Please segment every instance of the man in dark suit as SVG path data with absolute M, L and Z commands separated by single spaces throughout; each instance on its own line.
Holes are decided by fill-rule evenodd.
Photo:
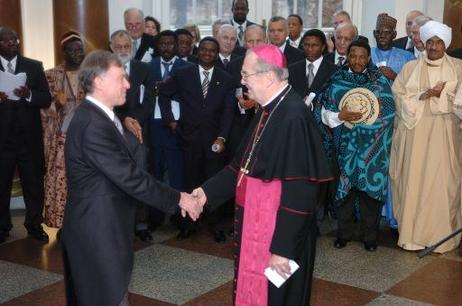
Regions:
M 336 64 L 337 66 L 342 67 L 347 64 L 347 52 L 348 48 L 352 41 L 358 37 L 357 30 L 356 26 L 349 22 L 344 22 L 339 24 L 336 28 L 334 33 L 335 41 L 335 51 L 326 55 L 326 59 L 332 63 Z
M 299 15 L 295 14 L 290 14 L 287 19 L 288 27 L 289 34 L 288 35 L 287 41 L 292 47 L 297 48 L 303 51 L 302 41 L 303 27 L 303 20 Z
M 232 9 L 233 17 L 230 22 L 236 30 L 238 38 L 237 44 L 241 47 L 245 47 L 244 34 L 247 27 L 254 24 L 252 21 L 247 20 L 247 15 L 249 11 L 248 4 L 248 0 L 233 0 L 232 5 Z
M 0 27 L 0 70 L 6 73 L 16 74 L 25 73 L 27 78 L 25 85 L 15 89 L 12 93 L 0 92 L 0 224 L 0 243 L 5 241 L 12 227 L 10 212 L 10 198 L 13 178 L 16 167 L 18 168 L 26 207 L 26 215 L 24 224 L 30 236 L 38 240 L 48 242 L 48 237 L 41 227 L 44 196 L 44 188 L 43 183 L 45 166 L 42 130 L 40 114 L 40 109 L 49 107 L 52 99 L 44 72 L 41 63 L 18 54 L 19 41 L 15 31 L 6 27 Z
M 126 97 L 126 101 L 123 105 L 115 107 L 114 110 L 126 129 L 130 130 L 137 138 L 140 144 L 140 153 L 144 164 L 146 167 L 146 149 L 144 144 L 147 139 L 148 124 L 147 123 L 154 108 L 154 87 L 152 75 L 149 68 L 149 65 L 138 60 L 132 59 L 133 54 L 132 50 L 133 46 L 129 33 L 123 30 L 118 30 L 111 35 L 111 49 L 119 58 L 124 66 L 130 87 L 127 91 Z M 135 234 L 143 241 L 152 240 L 152 237 L 148 229 L 148 208 L 140 203 L 137 210 Z M 157 210 L 158 214 L 163 214 Z
M 323 53 L 327 46 L 326 38 L 324 33 L 317 29 L 313 29 L 306 32 L 303 37 L 301 42 L 304 48 L 306 60 L 297 62 L 288 67 L 289 73 L 289 82 L 299 95 L 306 100 L 311 93 L 314 93 L 316 97 L 322 90 L 323 86 L 326 82 L 337 69 L 338 67 L 323 57 Z
M 177 134 L 180 146 L 183 151 L 185 166 L 185 191 L 191 191 L 224 167 L 226 161 L 225 148 L 225 143 L 228 137 L 233 118 L 233 102 L 234 90 L 231 76 L 223 70 L 213 65 L 218 56 L 219 45 L 217 41 L 210 37 L 206 37 L 199 43 L 199 64 L 178 70 L 166 82 L 161 84 L 159 90 L 159 104 L 164 123 L 168 125 L 172 134 Z M 180 96 L 180 109 L 181 117 L 177 121 L 172 112 L 172 100 L 176 95 Z M 187 238 L 190 234 L 191 229 L 190 224 L 183 224 L 178 238 Z
M 192 55 L 193 46 L 194 46 L 193 38 L 192 33 L 185 29 L 176 29 L 175 32 L 177 36 L 178 44 L 177 56 L 184 61 L 192 63 L 197 64 L 198 61 L 196 56 Z
M 414 45 L 411 36 L 412 36 L 411 29 L 412 26 L 416 17 L 425 15 L 423 13 L 417 10 L 411 10 L 406 16 L 406 36 L 399 38 L 394 40 L 393 43 L 392 47 L 401 48 L 399 49 L 408 50 L 413 49 Z
M 220 27 L 217 33 L 217 37 L 216 38 L 219 43 L 219 52 L 217 60 L 215 62 L 215 66 L 225 70 L 228 64 L 233 60 L 239 57 L 240 55 L 234 53 L 236 45 L 237 39 L 237 35 L 236 31 L 232 25 L 226 24 Z
M 184 190 L 184 169 L 183 154 L 178 144 L 177 135 L 171 133 L 169 128 L 163 123 L 158 101 L 156 96 L 154 111 L 149 121 L 150 133 L 150 153 L 151 169 L 155 178 L 162 181 L 168 170 L 168 175 L 169 185 L 178 190 Z M 164 82 L 179 69 L 193 64 L 181 60 L 177 55 L 178 44 L 176 32 L 165 30 L 160 33 L 158 37 L 158 48 L 160 56 L 154 58 L 150 65 L 150 68 L 154 78 L 154 82 L 157 90 L 161 82 Z M 172 98 L 172 110 L 175 120 L 179 120 L 180 114 L 179 104 L 180 98 L 178 95 Z M 162 220 L 152 211 L 150 218 L 152 224 L 158 223 Z
M 284 18 L 279 16 L 275 16 L 270 19 L 268 26 L 268 37 L 271 44 L 278 46 L 283 53 L 286 59 L 288 65 L 304 59 L 304 53 L 299 49 L 292 47 L 286 40 L 288 33 L 288 27 L 287 20 Z
M 127 32 L 128 32 L 133 40 L 135 54 L 134 58 L 140 61 L 149 63 L 157 54 L 155 47 L 156 43 L 156 37 L 145 33 L 144 32 L 145 27 L 144 14 L 142 10 L 135 8 L 130 8 L 124 11 L 124 21 Z
M 113 111 L 113 107 L 121 105 L 126 101 L 126 91 L 129 87 L 123 66 L 118 56 L 105 51 L 97 50 L 87 55 L 81 66 L 80 79 L 87 95 L 76 111 L 68 129 L 65 147 L 65 156 L 69 190 L 62 231 L 62 238 L 65 269 L 66 292 L 69 305 L 128 305 L 127 293 L 133 262 L 133 231 L 135 212 L 134 201 L 139 201 L 172 213 L 181 208 L 184 216 L 187 211 L 191 218 L 196 220 L 202 208 L 192 196 L 176 191 L 157 181 L 138 166 L 133 155 L 137 142 L 131 132 L 124 130 L 120 121 Z

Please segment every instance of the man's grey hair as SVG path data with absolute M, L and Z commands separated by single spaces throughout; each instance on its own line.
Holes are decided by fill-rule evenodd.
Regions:
M 269 25 L 274 22 L 278 22 L 280 21 L 284 22 L 284 24 L 287 30 L 288 26 L 287 19 L 281 16 L 274 16 L 270 18 L 268 25 L 268 32 L 269 30 Z
M 127 15 L 131 12 L 135 12 L 140 15 L 143 20 L 144 20 L 144 13 L 141 9 L 137 8 L 129 8 L 124 11 L 124 20 L 126 20 Z
M 255 68 L 255 72 L 274 72 L 276 76 L 276 77 L 279 81 L 283 81 L 288 80 L 289 76 L 289 73 L 287 67 L 278 67 L 270 64 L 263 60 L 257 56 L 257 58 Z M 247 55 L 254 52 L 252 50 L 248 50 L 246 53 Z
M 116 31 L 112 33 L 110 37 L 110 41 L 111 45 L 112 45 L 115 39 L 115 38 L 120 37 L 124 37 L 124 36 L 128 38 L 130 42 L 132 42 L 132 38 L 129 33 L 125 30 L 116 30 Z
M 230 20 L 222 18 L 220 19 L 218 19 L 213 22 L 212 27 L 218 25 L 223 25 L 227 24 L 231 25 L 231 24 Z
M 346 11 L 344 10 L 340 10 L 336 11 L 333 15 L 334 17 L 341 16 L 345 16 L 349 19 L 347 20 L 351 20 L 350 14 Z
M 411 25 L 411 30 L 415 30 L 418 26 L 419 28 L 421 27 L 429 21 L 433 19 L 432 18 L 424 15 L 420 15 L 415 18 L 412 27 Z
M 253 30 L 260 30 L 262 32 L 263 36 L 263 40 L 266 40 L 266 32 L 264 27 L 260 25 L 256 24 L 252 24 L 252 25 L 246 27 L 245 31 L 244 32 L 244 37 L 246 37 L 247 32 Z
M 337 27 L 334 32 L 334 37 L 337 38 L 337 33 L 341 30 L 346 28 L 350 28 L 353 30 L 354 34 L 353 40 L 355 40 L 356 39 L 358 35 L 358 31 L 356 26 L 350 22 L 345 21 L 345 22 L 340 23 Z
M 79 74 L 79 80 L 85 93 L 92 93 L 94 89 L 94 82 L 95 78 L 104 74 L 109 70 L 110 66 L 123 67 L 122 63 L 117 55 L 108 51 L 102 50 L 94 50 L 87 55 L 83 61 L 80 67 Z
M 233 31 L 237 36 L 237 32 L 236 29 L 230 24 L 223 24 L 223 26 L 222 24 L 218 30 L 217 35 L 221 35 L 225 32 L 229 31 Z

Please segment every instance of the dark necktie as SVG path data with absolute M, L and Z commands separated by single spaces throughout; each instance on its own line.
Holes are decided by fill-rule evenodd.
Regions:
M 315 76 L 314 75 L 314 66 L 311 62 L 308 66 L 307 81 L 308 79 L 308 87 L 310 88 L 313 82 Z
M 239 29 L 238 35 L 238 39 L 240 46 L 243 46 L 244 44 L 243 39 L 244 33 L 242 25 L 239 25 L 238 29 Z
M 342 65 L 343 67 L 344 60 L 345 58 L 343 56 L 339 56 L 338 59 L 337 66 L 341 67 Z
M 226 67 L 228 65 L 229 61 L 227 58 L 224 58 L 223 61 L 222 60 L 224 66 Z
M 14 74 L 13 66 L 11 61 L 9 61 L 7 65 L 7 72 L 13 74 Z
M 205 98 L 207 96 L 209 84 L 210 84 L 209 75 L 210 72 L 208 71 L 203 71 L 204 77 L 204 81 L 203 79 L 202 85 L 203 97 Z
M 162 64 L 164 67 L 164 72 L 162 78 L 163 81 L 167 80 L 170 74 L 170 66 L 173 64 L 170 62 L 162 62 Z

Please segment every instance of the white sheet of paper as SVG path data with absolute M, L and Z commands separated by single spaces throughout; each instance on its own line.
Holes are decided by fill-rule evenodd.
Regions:
M 313 110 L 314 106 L 313 106 L 312 102 L 316 96 L 317 95 L 313 92 L 310 92 L 305 98 L 305 104 Z
M 270 267 L 267 267 L 264 272 L 265 275 L 268 279 L 270 281 L 278 288 L 289 278 L 285 279 L 274 270 Z M 294 272 L 298 270 L 299 266 L 294 260 L 289 260 L 290 272 L 290 274 L 289 279 Z
M 171 107 L 173 115 L 175 120 L 179 120 L 180 116 L 180 106 L 178 101 L 172 100 L 171 101 Z M 155 107 L 154 116 L 155 119 L 161 119 L 161 113 L 158 101 L 158 97 L 156 97 Z
M 387 62 L 385 61 L 381 61 L 377 63 L 376 66 L 378 67 L 387 66 Z
M 20 98 L 13 93 L 14 89 L 18 88 L 25 85 L 26 84 L 27 76 L 25 73 L 19 73 L 15 75 L 7 72 L 0 71 L 0 91 L 5 93 L 8 97 L 8 99 L 13 100 L 20 100 Z

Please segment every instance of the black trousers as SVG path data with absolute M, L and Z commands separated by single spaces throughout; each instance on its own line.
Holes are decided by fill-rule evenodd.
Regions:
M 9 142 L 0 150 L 0 231 L 9 232 L 12 227 L 10 212 L 10 202 L 13 179 L 16 167 L 18 168 L 26 209 L 26 213 L 24 225 L 29 230 L 33 230 L 40 226 L 43 220 L 44 190 L 44 165 L 37 165 L 35 154 L 26 144 L 22 137 L 19 138 Z
M 224 168 L 226 161 L 226 156 L 224 152 L 219 154 L 214 153 L 212 154 L 206 153 L 200 144 L 191 144 L 193 145 L 182 147 L 183 151 L 185 171 L 184 175 L 186 192 L 191 192 L 196 188 L 202 185 L 207 180 Z M 178 227 L 181 229 L 194 229 L 197 225 L 188 217 L 184 218 L 178 218 Z M 218 209 L 210 214 L 207 218 L 212 219 L 212 223 L 217 223 L 222 213 L 222 209 Z
M 359 199 L 360 217 L 360 228 L 363 242 L 376 242 L 380 218 L 380 214 L 383 203 L 368 196 L 365 192 L 354 189 L 353 188 L 341 204 L 337 207 L 338 227 L 337 238 L 348 240 L 352 239 L 354 230 L 354 208 L 355 200 Z

